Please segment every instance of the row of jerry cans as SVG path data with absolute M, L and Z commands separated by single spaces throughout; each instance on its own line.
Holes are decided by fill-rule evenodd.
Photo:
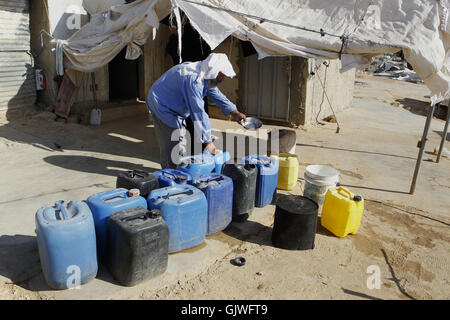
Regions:
M 96 259 L 106 262 L 111 272 L 117 280 L 126 285 L 131 285 L 146 278 L 163 273 L 167 265 L 167 253 L 180 251 L 200 244 L 207 234 L 213 234 L 226 228 L 233 218 L 247 218 L 256 203 L 270 202 L 268 194 L 273 195 L 263 183 L 268 179 L 272 181 L 276 172 L 270 172 L 271 163 L 263 163 L 267 160 L 256 156 L 255 159 L 246 159 L 246 165 L 226 164 L 221 170 L 223 174 L 210 174 L 193 178 L 186 172 L 178 170 L 162 170 L 153 174 L 140 171 L 131 171 L 120 174 L 117 180 L 117 187 L 124 187 L 92 195 L 85 201 L 71 201 L 67 205 L 60 201 L 53 207 L 45 206 L 36 213 L 36 229 L 44 276 L 51 287 L 61 289 L 70 286 L 66 281 L 70 275 L 70 267 L 78 268 L 79 284 L 85 283 L 95 277 L 98 268 Z M 148 267 L 140 260 L 151 259 L 153 268 Z M 140 190 L 141 195 L 130 194 L 129 190 L 135 188 Z M 261 184 L 257 193 L 257 180 Z M 146 252 L 143 248 L 147 248 L 151 251 Z M 126 268 L 130 272 L 123 272 Z
M 210 174 L 207 179 L 192 179 L 188 174 L 176 171 L 159 172 L 155 175 L 140 171 L 129 171 L 118 176 L 117 184 L 140 189 L 119 188 L 92 195 L 85 201 L 72 201 L 67 204 L 60 200 L 53 206 L 43 206 L 36 214 L 36 230 L 41 263 L 45 279 L 49 286 L 56 289 L 70 288 L 73 284 L 84 284 L 96 277 L 98 269 L 97 260 L 106 264 L 116 280 L 128 286 L 163 273 L 167 267 L 168 253 L 175 252 L 200 244 L 204 239 L 207 232 L 211 234 L 222 230 L 231 222 L 232 200 L 232 182 L 230 178 L 219 175 Z M 208 205 L 205 194 L 209 197 L 213 214 L 208 221 L 207 209 Z M 199 189 L 186 183 L 199 184 L 206 194 Z M 74 271 L 76 276 L 75 282 L 70 282 Z M 159 181 L 168 187 L 161 188 Z M 133 192 L 141 189 L 143 194 Z

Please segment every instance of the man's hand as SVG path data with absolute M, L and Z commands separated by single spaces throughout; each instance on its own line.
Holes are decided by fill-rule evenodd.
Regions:
M 214 144 L 215 143 L 210 142 L 212 143 L 208 143 L 206 146 L 207 151 L 208 150 L 211 155 L 216 155 L 217 153 L 216 148 Z
M 230 113 L 234 121 L 238 122 L 242 122 L 240 121 L 242 120 L 246 121 L 246 115 L 242 113 L 237 110 L 235 110 Z

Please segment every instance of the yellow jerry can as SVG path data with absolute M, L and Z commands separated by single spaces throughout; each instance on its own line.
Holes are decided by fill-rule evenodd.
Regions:
M 277 185 L 277 189 L 286 190 L 290 191 L 294 189 L 297 183 L 299 167 L 299 163 L 297 155 L 288 153 L 281 153 L 277 156 L 273 155 L 272 157 L 278 159 L 279 165 L 278 180 Z
M 321 225 L 338 237 L 344 237 L 348 234 L 356 234 L 360 224 L 364 209 L 364 201 L 362 197 L 358 195 L 353 195 L 347 188 L 341 187 L 331 188 L 326 193 L 321 216 Z

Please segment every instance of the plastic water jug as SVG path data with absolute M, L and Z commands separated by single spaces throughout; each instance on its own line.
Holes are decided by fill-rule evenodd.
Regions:
M 232 221 L 233 197 L 233 181 L 228 177 L 220 174 L 213 173 L 201 176 L 193 179 L 190 184 L 199 189 L 204 193 L 208 204 L 208 212 L 207 235 L 212 235 L 225 229 Z
M 139 189 L 141 196 L 145 198 L 149 195 L 151 191 L 159 188 L 159 182 L 157 177 L 153 174 L 140 170 L 132 170 L 128 171 L 119 173 L 116 183 L 116 188 L 124 188 L 129 190 L 132 189 Z
M 331 188 L 327 191 L 324 202 L 321 217 L 321 225 L 338 237 L 344 237 L 348 234 L 356 234 L 360 225 L 364 209 L 364 202 L 363 198 L 350 192 L 350 190 L 344 187 L 340 187 L 336 188 Z
M 231 159 L 231 156 L 229 152 L 224 152 L 220 150 L 219 149 L 214 157 L 215 163 L 215 167 L 214 172 L 220 174 L 222 173 L 222 169 L 224 164 Z
M 192 181 L 192 177 L 189 173 L 178 170 L 172 169 L 164 169 L 153 173 L 158 179 L 159 184 L 160 188 L 171 186 L 187 184 L 191 179 Z
M 222 170 L 222 174 L 230 177 L 233 181 L 233 220 L 237 222 L 242 222 L 248 219 L 254 209 L 255 205 L 257 170 L 256 165 L 252 164 L 236 164 L 226 163 Z
M 94 221 L 90 209 L 84 202 L 74 200 L 65 205 L 63 201 L 57 201 L 54 207 L 48 205 L 41 208 L 36 213 L 35 218 L 38 247 L 43 274 L 47 284 L 54 289 L 65 289 L 78 286 L 87 282 L 95 278 L 98 269 Z M 79 283 L 77 283 L 77 279 L 71 280 L 75 272 L 79 274 Z
M 91 111 L 90 116 L 90 124 L 93 125 L 100 125 L 101 123 L 102 114 L 101 109 L 95 108 Z
M 108 268 L 115 279 L 125 286 L 133 286 L 147 279 L 153 278 L 165 272 L 168 265 L 168 256 L 169 234 L 168 226 L 162 218 L 159 210 L 150 211 L 140 207 L 125 210 L 112 214 L 108 220 L 107 229 L 108 245 L 107 264 Z
M 279 166 L 278 165 L 278 160 L 275 158 L 270 158 L 266 156 L 258 155 L 251 155 L 244 158 L 245 163 L 249 163 L 257 165 L 258 172 L 256 186 L 255 207 L 263 207 L 267 205 L 272 203 L 275 199 L 277 186 Z
M 169 229 L 169 247 L 168 252 L 171 253 L 180 251 L 200 245 L 204 241 L 207 230 L 207 201 L 205 196 L 202 191 L 190 185 L 177 185 L 152 191 L 148 198 L 148 204 L 150 209 L 156 209 L 161 211 L 163 219 L 166 221 Z
M 272 234 L 272 241 L 275 247 L 290 250 L 303 250 L 314 249 L 315 237 L 317 227 L 318 209 L 318 205 L 312 200 L 302 196 L 290 195 L 283 195 L 278 199 L 276 207 L 273 231 Z
M 181 162 L 178 166 L 178 170 L 189 173 L 192 177 L 196 177 L 210 173 L 215 169 L 215 162 L 214 157 L 208 154 L 200 154 L 202 155 L 197 155 L 185 157 L 181 158 Z
M 92 195 L 87 199 L 87 203 L 92 212 L 95 225 L 97 243 L 98 259 L 105 262 L 107 246 L 107 222 L 109 217 L 114 213 L 127 209 L 139 207 L 139 206 L 147 209 L 147 204 L 146 199 L 138 195 L 139 196 L 130 195 L 129 191 L 122 188 L 111 190 Z
M 298 179 L 299 163 L 297 155 L 293 154 L 285 153 L 280 153 L 279 156 L 271 156 L 271 158 L 277 159 L 279 164 L 278 180 L 277 187 L 278 189 L 290 191 L 294 189 L 297 183 Z

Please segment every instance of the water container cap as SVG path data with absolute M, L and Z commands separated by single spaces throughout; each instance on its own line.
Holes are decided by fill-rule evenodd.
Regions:
M 138 189 L 130 189 L 128 193 L 129 196 L 132 197 L 136 197 L 140 195 L 140 190 Z
M 354 201 L 358 202 L 362 201 L 362 197 L 358 195 L 355 195 L 353 199 Z
M 236 266 L 244 266 L 246 263 L 246 259 L 243 257 L 237 257 L 235 258 L 230 261 L 231 263 L 232 264 Z
M 161 211 L 159 210 L 151 210 L 148 215 L 150 218 L 155 219 L 160 217 L 161 215 Z

